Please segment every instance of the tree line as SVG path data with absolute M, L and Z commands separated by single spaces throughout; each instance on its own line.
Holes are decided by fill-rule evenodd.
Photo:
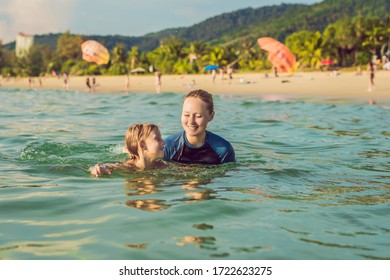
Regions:
M 184 39 L 173 36 L 161 40 L 159 46 L 150 51 L 141 51 L 135 45 L 128 49 L 121 43 L 116 44 L 110 51 L 110 62 L 106 65 L 97 65 L 83 60 L 80 45 L 89 38 L 67 32 L 58 37 L 56 49 L 54 50 L 48 45 L 33 45 L 29 50 L 27 55 L 21 58 L 16 57 L 15 52 L 4 49 L 0 40 L 0 74 L 4 76 L 37 76 L 54 73 L 66 73 L 72 75 L 124 75 L 139 67 L 146 69 L 158 70 L 165 74 L 191 74 L 202 73 L 205 65 L 214 64 L 224 67 L 231 65 L 234 69 L 242 71 L 259 71 L 271 69 L 272 65 L 267 59 L 267 53 L 257 45 L 257 37 L 250 35 L 233 40 L 226 43 L 214 44 L 200 40 L 188 42 Z M 389 56 L 390 32 L 390 15 L 382 20 L 376 17 L 344 17 L 333 23 L 327 25 L 323 32 L 304 30 L 292 33 L 286 37 L 284 43 L 297 58 L 297 70 L 317 70 L 321 67 L 321 59 L 331 59 L 336 61 L 338 67 L 349 67 L 367 64 L 375 53 L 378 57 L 385 55 Z

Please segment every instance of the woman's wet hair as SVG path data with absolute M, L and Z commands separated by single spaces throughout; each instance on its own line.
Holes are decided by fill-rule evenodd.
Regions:
M 157 128 L 158 130 L 158 126 L 154 124 L 146 123 L 142 123 L 144 124 L 134 124 L 127 129 L 125 136 L 125 142 L 128 153 L 131 160 L 135 160 L 135 159 L 139 158 L 138 149 L 138 142 L 144 140 L 149 136 L 153 129 Z
M 184 100 L 188 98 L 189 97 L 193 97 L 198 98 L 205 102 L 207 104 L 207 108 L 210 114 L 212 114 L 214 111 L 214 104 L 212 94 L 206 91 L 201 89 L 197 89 L 190 92 L 185 96 Z

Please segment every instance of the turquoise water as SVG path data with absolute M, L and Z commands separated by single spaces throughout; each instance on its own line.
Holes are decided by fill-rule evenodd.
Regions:
M 390 106 L 369 106 L 359 101 L 291 102 L 267 102 L 251 97 L 215 97 L 216 117 L 209 125 L 209 129 L 231 141 L 236 150 L 237 164 L 212 167 L 169 164 L 166 169 L 143 172 L 118 173 L 98 179 L 89 176 L 88 167 L 98 162 L 115 162 L 126 157 L 121 152 L 125 129 L 131 124 L 137 122 L 154 122 L 160 124 L 163 137 L 179 130 L 182 95 L 171 93 L 157 94 L 90 94 L 75 92 L 0 89 L 1 106 L 0 125 L 0 259 L 390 259 Z

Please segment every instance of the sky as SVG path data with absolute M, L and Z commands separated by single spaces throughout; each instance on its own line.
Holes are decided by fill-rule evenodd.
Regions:
M 108 35 L 141 36 L 148 33 L 160 31 L 169 28 L 188 27 L 214 16 L 249 7 L 255 8 L 284 3 L 294 3 L 311 4 L 321 2 L 321 0 L 191 0 L 166 0 L 162 1 L 156 0 L 0 0 L 0 39 L 4 44 L 15 40 L 15 36 L 19 32 L 34 35 L 40 35 L 50 33 L 59 33 L 67 31 L 73 34 L 88 35 Z

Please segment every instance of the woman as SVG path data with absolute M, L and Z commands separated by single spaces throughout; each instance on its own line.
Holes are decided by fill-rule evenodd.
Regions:
M 236 161 L 234 149 L 228 141 L 217 135 L 206 130 L 208 123 L 213 120 L 215 113 L 213 99 L 212 95 L 206 91 L 200 89 L 191 91 L 186 95 L 183 103 L 181 120 L 183 131 L 170 136 L 165 140 L 164 155 L 164 159 L 184 163 L 209 164 L 221 164 Z
M 138 169 L 142 170 L 158 168 L 164 165 L 159 161 L 164 155 L 163 146 L 164 148 L 164 141 L 161 137 L 160 131 L 157 125 L 153 124 L 135 124 L 130 126 L 126 132 L 125 138 L 125 142 L 129 158 L 128 162 L 111 164 L 99 164 L 92 167 L 90 169 L 91 174 L 97 177 L 104 174 L 111 174 L 113 169 Z

